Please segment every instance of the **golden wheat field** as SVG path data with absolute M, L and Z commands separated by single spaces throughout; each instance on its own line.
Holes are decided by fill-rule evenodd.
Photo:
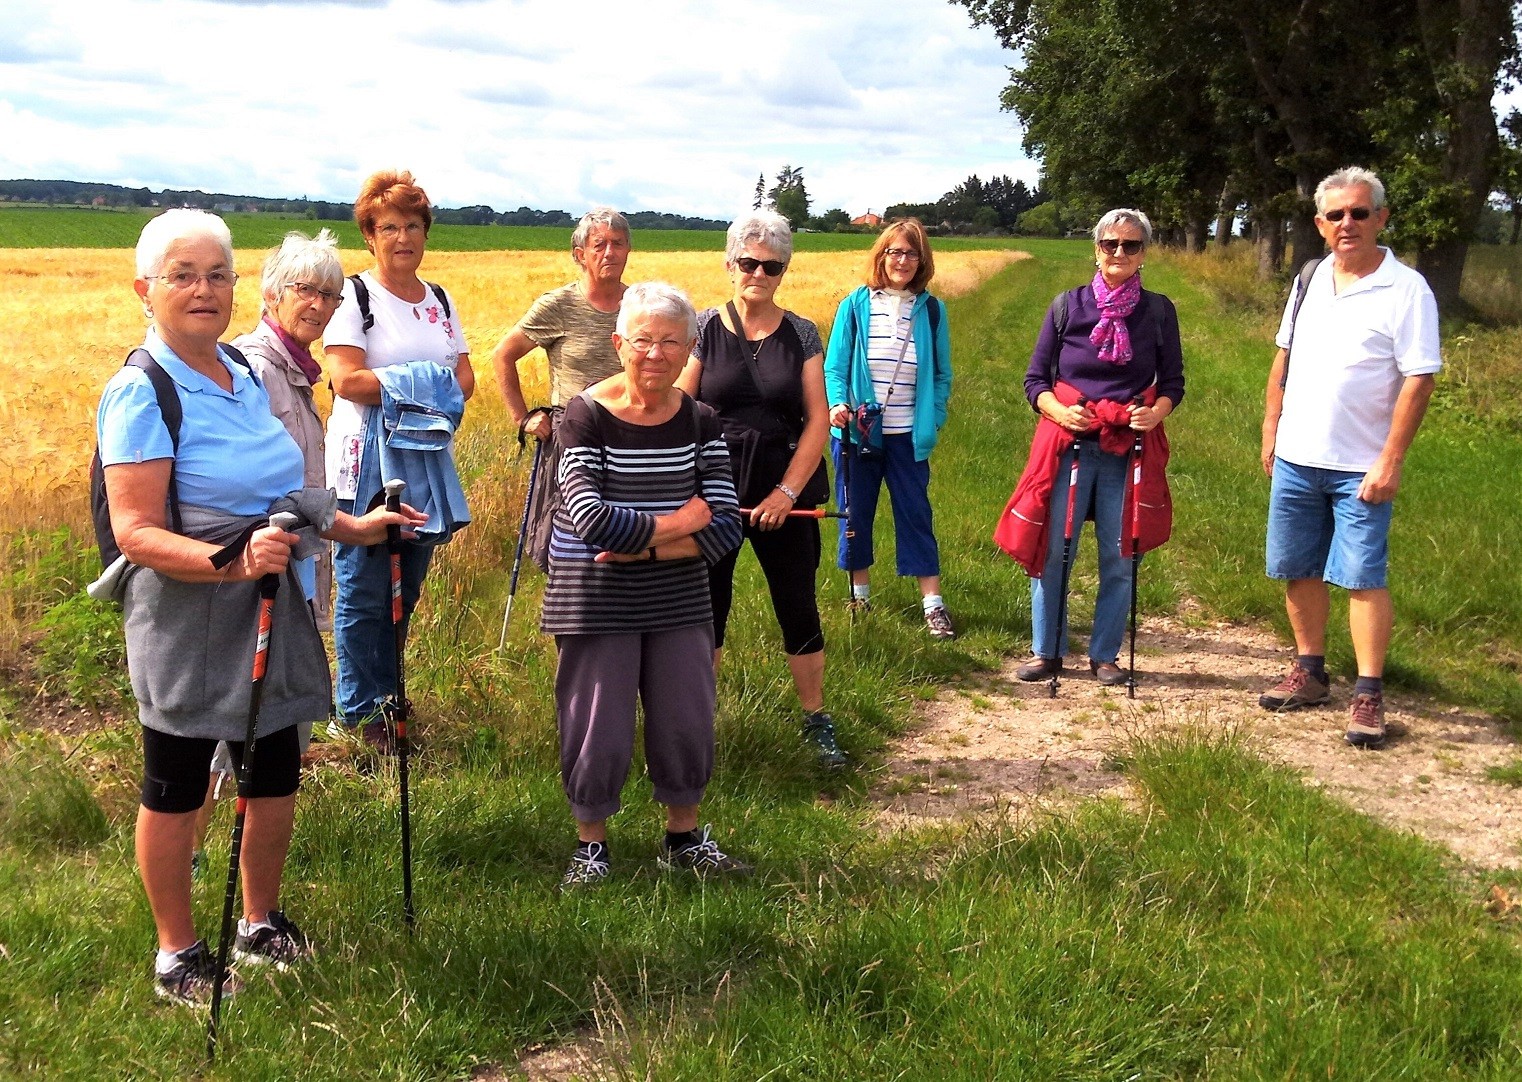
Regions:
M 94 415 L 100 389 L 132 347 L 140 343 L 146 319 L 132 290 L 133 254 L 128 250 L 25 249 L 0 251 L 0 323 L 9 328 L 0 362 L 0 422 L 12 438 L 0 445 L 0 477 L 10 494 L 36 506 L 50 504 L 49 495 L 82 490 L 94 441 Z M 576 271 L 566 252 L 450 252 L 428 254 L 423 276 L 447 286 L 462 318 L 481 385 L 473 411 L 494 411 L 501 407 L 490 369 L 491 349 L 538 295 L 571 279 Z M 782 304 L 823 325 L 828 323 L 840 298 L 862 279 L 864 253 L 797 253 L 779 296 Z M 686 289 L 699 309 L 722 302 L 731 292 L 719 254 L 710 252 L 636 253 L 630 259 L 625 281 L 663 279 Z M 1009 251 L 938 253 L 935 292 L 945 298 L 963 293 L 1023 254 Z M 246 331 L 260 313 L 259 280 L 264 251 L 239 251 L 236 307 L 228 338 Z M 531 403 L 544 397 L 543 358 L 537 351 L 524 362 L 525 393 Z M 346 271 L 353 274 L 369 265 L 365 251 L 342 252 Z

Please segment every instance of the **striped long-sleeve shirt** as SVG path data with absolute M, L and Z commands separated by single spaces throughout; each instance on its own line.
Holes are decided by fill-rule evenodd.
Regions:
M 582 393 L 568 403 L 557 437 L 563 449 L 558 476 L 561 504 L 555 515 L 541 629 L 550 634 L 603 634 L 670 630 L 712 620 L 707 566 L 740 544 L 741 526 L 726 448 L 715 412 L 686 398 L 671 420 L 650 426 L 623 421 Z M 657 516 L 675 512 L 695 494 L 707 501 L 713 516 L 708 526 L 692 535 L 703 556 L 678 560 L 596 563 L 594 558 L 601 550 L 632 555 L 649 549 Z

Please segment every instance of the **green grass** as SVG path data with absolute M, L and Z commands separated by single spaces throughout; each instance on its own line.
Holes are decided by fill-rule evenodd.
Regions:
M 133 248 L 143 226 L 157 211 L 0 204 L 0 248 Z M 571 227 L 439 225 L 430 230 L 429 247 L 434 251 L 570 250 Z M 225 213 L 236 248 L 268 249 L 278 246 L 286 232 L 294 229 L 312 233 L 322 225 L 334 230 L 343 249 L 363 249 L 359 228 L 350 220 L 321 222 L 303 217 L 267 214 Z M 636 247 L 646 251 L 723 251 L 725 235 L 721 230 L 643 230 L 637 230 Z M 869 249 L 876 236 L 859 234 L 798 234 L 794 242 L 799 251 L 848 251 Z M 1021 246 L 1017 238 L 948 238 L 937 243 L 948 250 L 972 250 Z
M 706 888 L 662 879 L 653 868 L 659 816 L 641 779 L 610 826 L 616 880 L 594 895 L 560 899 L 551 891 L 569 853 L 571 826 L 556 775 L 551 646 L 532 629 L 542 579 L 525 575 L 506 652 L 494 652 L 527 468 L 496 405 L 479 402 L 458 447 L 478 521 L 437 557 L 418 618 L 408 670 L 428 748 L 413 777 L 419 933 L 401 931 L 394 775 L 327 768 L 310 775 L 303 792 L 284 898 L 321 947 L 314 963 L 229 1004 L 224 1058 L 203 1072 L 198 1019 L 153 1005 L 148 983 L 153 928 L 131 860 L 138 736 L 132 723 L 103 727 L 52 755 L 0 724 L 0 793 L 34 803 L 0 827 L 0 1077 L 467 1078 L 479 1064 L 512 1064 L 526 1046 L 571 1039 L 600 1023 L 625 1034 L 605 1069 L 613 1077 L 756 1079 L 919 1077 L 1068 1079 L 1515 1078 L 1522 1072 L 1522 978 L 1516 926 L 1484 915 L 1478 889 L 1434 847 L 1378 827 L 1228 738 L 1199 734 L 1117 750 L 1143 799 L 1140 811 L 1103 801 L 1068 818 L 883 834 L 871 819 L 864 771 L 821 780 L 804 750 L 755 562 L 744 556 L 720 689 L 718 772 L 703 811 L 722 843 L 758 865 L 754 881 Z M 847 623 L 843 574 L 822 569 L 830 705 L 852 759 L 866 765 L 902 727 L 919 696 L 1026 647 L 1029 584 L 988 535 L 1024 459 L 1033 420 L 1019 390 L 1035 329 L 1052 294 L 1089 273 L 1086 244 L 1038 241 L 1026 260 L 949 306 L 958 381 L 932 484 L 949 598 L 963 636 L 939 645 L 922 633 L 913 583 L 891 578 L 891 524 L 883 514 L 874 616 Z M 1393 680 L 1522 716 L 1514 673 L 1496 663 L 1522 653 L 1508 469 L 1522 447 L 1439 403 L 1417 441 L 1395 525 Z M 1146 280 L 1178 301 L 1185 330 L 1190 394 L 1172 424 L 1177 536 L 1142 572 L 1143 607 L 1164 612 L 1188 595 L 1223 615 L 1283 620 L 1281 594 L 1260 573 L 1265 487 L 1255 460 L 1272 301 L 1223 270 L 1234 300 L 1223 306 L 1190 261 L 1151 257 Z M 73 588 L 69 560 L 39 555 L 11 592 L 33 614 Z M 228 808 L 213 827 L 213 869 L 195 893 L 199 927 L 209 928 L 219 903 Z M 1091 612 L 1093 553 L 1085 542 L 1074 615 L 1081 627 Z M 1348 668 L 1345 631 L 1334 622 L 1332 664 Z M 74 809 L 35 802 L 42 791 L 73 793 Z

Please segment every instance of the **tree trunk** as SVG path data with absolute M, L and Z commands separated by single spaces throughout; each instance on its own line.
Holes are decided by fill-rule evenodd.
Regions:
M 1191 217 L 1184 226 L 1185 246 L 1188 251 L 1194 253 L 1204 253 L 1208 240 L 1209 218 L 1203 215 Z
M 1509 243 L 1513 246 L 1518 245 L 1519 234 L 1522 234 L 1522 205 L 1518 205 L 1514 203 L 1511 209 L 1512 225 L 1512 230 Z
M 1222 191 L 1218 205 L 1215 226 L 1214 244 L 1218 249 L 1226 249 L 1231 242 L 1238 200 L 1231 188 L 1227 185 Z
M 1314 216 L 1314 192 L 1320 178 L 1303 174 L 1297 180 L 1297 191 L 1300 197 L 1299 204 L 1291 220 L 1291 250 L 1290 263 L 1293 268 L 1298 268 L 1311 259 L 1317 258 L 1325 253 L 1325 245 L 1315 225 Z
M 1444 178 L 1457 193 L 1453 234 L 1417 255 L 1417 268 L 1426 277 L 1442 311 L 1457 305 L 1468 243 L 1489 196 L 1500 144 L 1492 104 L 1495 77 L 1514 33 L 1511 0 L 1418 0 L 1422 39 L 1438 81 L 1439 94 L 1447 108 L 1447 138 L 1442 169 Z
M 1273 279 L 1279 272 L 1283 264 L 1284 254 L 1284 224 L 1282 218 L 1276 215 L 1263 215 L 1256 219 L 1254 241 L 1257 258 L 1257 276 L 1259 280 L 1266 281 Z

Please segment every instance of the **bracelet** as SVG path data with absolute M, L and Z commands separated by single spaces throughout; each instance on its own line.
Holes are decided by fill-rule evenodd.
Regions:
M 649 550 L 648 559 L 654 561 L 658 559 L 656 546 L 651 546 Z
M 795 491 L 784 483 L 779 482 L 775 487 L 789 497 L 794 503 L 799 499 L 799 493 Z

